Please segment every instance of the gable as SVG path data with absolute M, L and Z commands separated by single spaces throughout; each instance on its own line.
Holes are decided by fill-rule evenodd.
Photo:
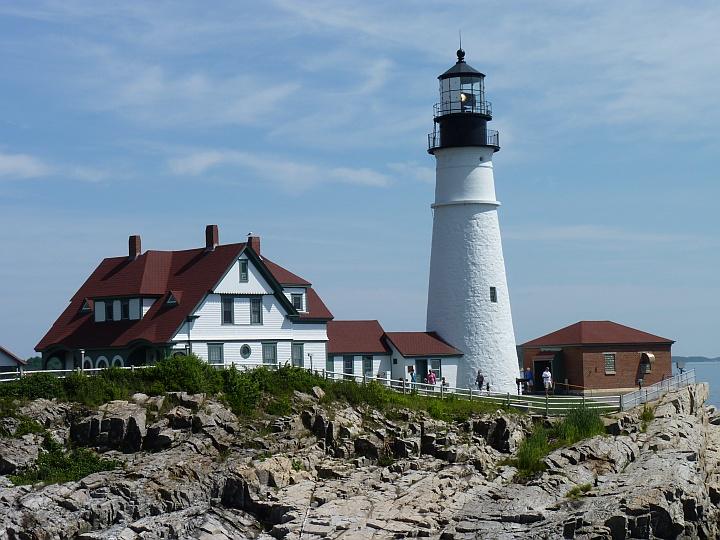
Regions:
M 212 292 L 219 294 L 272 294 L 275 292 L 254 263 L 243 253 L 231 266 L 219 282 Z M 240 282 L 240 273 L 241 261 L 247 262 L 247 282 Z

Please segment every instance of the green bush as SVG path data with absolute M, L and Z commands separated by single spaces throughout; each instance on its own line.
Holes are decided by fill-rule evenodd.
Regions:
M 229 369 L 224 371 L 222 375 L 223 381 L 224 399 L 236 415 L 247 415 L 254 411 L 259 402 L 261 394 L 259 385 L 249 372 L 240 372 L 233 366 Z
M 48 483 L 61 483 L 77 481 L 93 473 L 115 469 L 119 466 L 119 462 L 102 458 L 94 452 L 81 447 L 65 454 L 61 445 L 54 441 L 47 433 L 43 445 L 45 450 L 38 458 L 35 465 L 16 475 L 9 477 L 15 485 L 32 484 L 39 482 Z
M 292 413 L 292 406 L 290 400 L 286 396 L 282 396 L 271 401 L 265 408 L 265 412 L 271 415 L 280 416 L 286 416 Z
M 589 492 L 590 492 L 592 488 L 592 484 L 588 483 L 577 485 L 572 488 L 566 493 L 566 497 L 575 500 L 580 498 L 584 496 Z
M 568 445 L 584 439 L 605 433 L 605 427 L 600 416 L 596 410 L 585 407 L 579 407 L 572 410 L 559 422 L 554 426 L 552 436 L 561 445 Z
M 3 383 L 0 387 L 0 397 L 5 398 L 14 398 L 30 400 L 41 398 L 51 399 L 55 398 L 62 399 L 66 398 L 62 384 L 62 380 L 49 373 L 38 373 L 25 376 L 16 381 Z
M 546 469 L 544 459 L 550 451 L 551 447 L 548 438 L 548 432 L 542 425 L 536 425 L 531 434 L 519 445 L 514 465 L 518 467 L 520 477 L 531 476 Z
M 222 389 L 223 379 L 221 372 L 194 355 L 173 357 L 161 360 L 156 366 L 138 371 L 148 371 L 142 375 L 146 381 L 161 382 L 167 391 L 184 391 L 192 394 L 199 393 L 215 394 Z
M 26 417 L 20 417 L 18 425 L 13 436 L 16 438 L 20 438 L 28 434 L 37 434 L 44 433 L 45 429 L 36 421 Z

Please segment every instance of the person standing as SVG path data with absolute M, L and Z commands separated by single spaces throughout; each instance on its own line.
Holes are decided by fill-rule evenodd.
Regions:
M 476 379 L 476 383 L 480 391 L 483 391 L 484 377 L 480 371 L 478 371 L 477 374 Z
M 552 375 L 549 367 L 546 367 L 542 374 L 543 383 L 546 396 L 549 392 L 549 391 L 552 387 Z
M 531 367 L 527 367 L 525 373 L 526 385 L 528 394 L 532 393 L 534 381 L 533 380 L 533 374 L 530 368 Z

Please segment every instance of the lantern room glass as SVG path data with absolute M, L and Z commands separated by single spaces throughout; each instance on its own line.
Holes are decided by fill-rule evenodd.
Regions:
M 488 105 L 485 101 L 484 76 L 480 75 L 474 76 L 462 76 L 445 78 L 440 80 L 440 104 L 436 111 L 436 115 L 465 112 L 476 113 L 489 114 L 489 110 Z

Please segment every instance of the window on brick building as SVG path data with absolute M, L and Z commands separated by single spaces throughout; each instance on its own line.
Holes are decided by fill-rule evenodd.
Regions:
M 615 353 L 604 353 L 603 356 L 604 357 L 605 371 L 606 374 L 616 374 L 616 357 Z

